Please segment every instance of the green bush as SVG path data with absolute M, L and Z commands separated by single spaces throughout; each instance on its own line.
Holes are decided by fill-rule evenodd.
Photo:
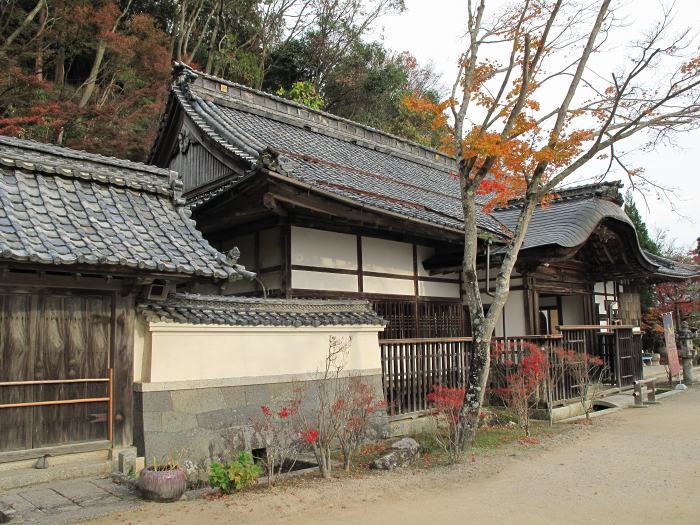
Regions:
M 261 475 L 263 471 L 261 467 L 255 464 L 252 455 L 248 452 L 240 452 L 238 457 L 225 463 L 213 462 L 210 466 L 209 485 L 213 488 L 219 488 L 223 494 L 229 494 L 255 483 L 256 479 Z

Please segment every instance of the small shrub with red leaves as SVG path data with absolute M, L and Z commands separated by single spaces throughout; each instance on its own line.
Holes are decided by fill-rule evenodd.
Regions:
M 594 399 L 598 398 L 602 379 L 606 372 L 607 368 L 604 361 L 598 357 L 585 353 L 559 348 L 555 350 L 555 357 L 560 364 L 564 375 L 569 377 L 572 384 L 576 386 L 578 393 L 578 399 L 586 416 L 586 420 L 589 421 Z
M 292 469 L 299 454 L 305 446 L 295 425 L 293 417 L 299 410 L 301 400 L 294 397 L 285 403 L 275 407 L 264 405 L 260 407 L 261 415 L 251 418 L 251 424 L 254 430 L 265 445 L 265 456 L 259 460 L 263 467 L 268 479 L 268 486 L 272 485 L 280 475 Z
M 536 344 L 521 344 L 518 353 L 510 352 L 504 358 L 500 359 L 505 368 L 505 380 L 503 385 L 492 390 L 516 415 L 519 425 L 528 437 L 530 436 L 530 413 L 544 396 L 549 367 L 549 363 L 546 355 Z M 494 350 L 498 355 L 500 348 Z
M 463 405 L 465 392 L 465 388 L 450 388 L 435 384 L 432 391 L 427 396 L 427 400 L 432 406 L 432 414 L 435 419 L 438 430 L 434 437 L 446 454 L 450 462 L 456 463 L 462 461 L 463 457 L 460 445 L 461 439 L 460 413 Z

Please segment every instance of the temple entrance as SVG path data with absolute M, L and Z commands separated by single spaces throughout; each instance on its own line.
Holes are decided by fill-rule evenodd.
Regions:
M 6 454 L 12 451 L 44 449 L 61 445 L 98 441 L 109 442 L 111 431 L 109 414 L 111 409 L 110 349 L 113 330 L 113 295 L 47 289 L 35 292 L 0 291 L 0 422 L 0 462 L 16 459 L 18 454 Z

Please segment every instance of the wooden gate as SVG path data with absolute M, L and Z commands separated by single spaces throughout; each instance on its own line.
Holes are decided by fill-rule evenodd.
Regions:
M 112 339 L 113 295 L 59 293 L 53 290 L 49 292 L 23 293 L 0 292 L 0 452 L 34 449 L 84 442 L 109 440 L 111 431 L 111 394 L 110 343 Z

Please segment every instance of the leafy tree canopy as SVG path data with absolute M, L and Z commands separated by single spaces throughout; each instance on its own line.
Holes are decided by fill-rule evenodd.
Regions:
M 430 145 L 436 145 L 430 119 L 410 111 L 406 102 L 411 95 L 439 100 L 438 79 L 430 67 L 421 67 L 411 55 L 390 53 L 381 43 L 364 41 L 370 30 L 381 17 L 404 10 L 403 0 L 26 0 L 0 3 L 0 64 L 7 73 L 0 80 L 0 134 L 9 134 L 137 160 L 145 158 L 167 96 L 171 59 L 184 61 L 201 70 L 249 86 L 285 96 L 313 108 L 322 109 Z
M 662 255 L 660 246 L 651 236 L 645 223 L 635 203 L 631 189 L 625 194 L 624 210 L 634 225 L 636 230 L 640 246 L 645 250 L 656 255 Z

